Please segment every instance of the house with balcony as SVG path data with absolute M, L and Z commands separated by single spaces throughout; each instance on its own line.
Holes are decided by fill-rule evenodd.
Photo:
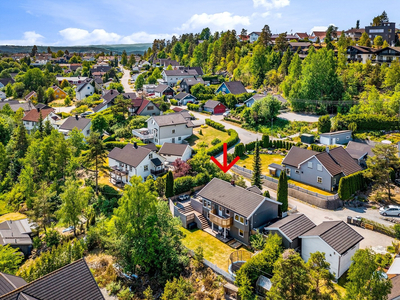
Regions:
M 400 47 L 387 47 L 376 51 L 375 54 L 375 59 L 372 59 L 372 62 L 375 63 L 387 63 L 390 67 L 391 62 L 396 59 L 399 60 L 400 58 Z
M 135 143 L 133 144 L 127 144 L 123 149 L 116 147 L 108 154 L 110 171 L 110 182 L 121 187 L 129 183 L 132 176 L 140 176 L 144 182 L 148 176 L 156 176 L 164 174 L 166 171 L 164 167 L 165 158 L 164 158 L 148 148 L 139 146 Z
M 179 144 L 183 142 L 183 140 L 189 137 L 193 134 L 193 128 L 195 125 L 191 122 L 190 118 L 184 116 L 181 112 L 170 114 L 150 117 L 147 121 L 147 128 L 135 129 L 132 131 L 133 135 L 145 142 L 151 142 L 157 145 L 162 145 L 166 142 Z
M 167 70 L 163 70 L 161 75 L 162 75 L 164 81 L 170 86 L 174 86 L 180 81 L 181 81 L 186 78 L 192 78 L 198 76 L 199 76 L 198 70 L 191 68 L 192 69 L 186 68 L 185 69 Z
M 376 51 L 377 50 L 369 47 L 361 46 L 348 46 L 347 49 L 347 60 L 350 62 L 360 62 L 364 64 L 369 60 L 372 60 Z
M 183 208 L 181 212 L 186 214 L 190 212 L 194 214 L 193 222 L 196 222 L 198 227 L 211 234 L 218 237 L 225 242 L 234 239 L 244 244 L 249 245 L 252 230 L 259 228 L 278 217 L 278 208 L 281 203 L 265 197 L 256 191 L 236 186 L 234 182 L 227 182 L 217 178 L 213 178 L 204 188 L 200 190 L 196 199 L 192 199 L 190 205 Z M 186 225 L 188 225 L 187 218 Z

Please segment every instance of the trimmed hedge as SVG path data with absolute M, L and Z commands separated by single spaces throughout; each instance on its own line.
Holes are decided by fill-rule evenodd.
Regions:
M 220 143 L 208 149 L 207 154 L 207 155 L 212 156 L 218 154 L 223 151 L 223 144 L 226 143 L 227 143 L 228 148 L 234 145 L 238 142 L 239 138 L 239 137 L 238 133 L 234 130 L 232 129 L 228 129 L 227 132 L 228 133 L 230 137 L 227 140 Z M 222 124 L 216 123 L 220 125 Z
M 338 194 L 341 200 L 346 200 L 350 199 L 353 194 L 360 190 L 363 190 L 367 188 L 368 183 L 368 179 L 364 177 L 365 170 L 363 170 L 341 178 L 339 182 L 339 185 Z
M 347 115 L 338 115 L 336 118 L 337 130 L 347 130 L 350 123 L 356 123 L 357 127 L 357 131 L 370 130 L 374 131 L 379 130 L 394 130 L 399 128 L 399 121 L 397 117 L 389 117 L 385 115 L 360 114 L 349 114 Z
M 241 157 L 243 156 L 245 151 L 245 147 L 243 143 L 240 143 L 236 145 L 234 151 L 234 157 L 238 157 L 237 156 Z
M 187 109 L 190 110 L 195 111 L 199 111 L 200 109 L 200 105 L 189 103 L 187 105 Z
M 124 148 L 130 142 L 113 141 L 108 141 L 110 142 L 106 142 L 105 145 L 107 150 L 110 151 L 116 147 L 120 148 Z M 144 143 L 137 143 L 138 146 L 142 146 L 147 145 Z
M 270 139 L 269 135 L 264 134 L 263 133 L 262 138 L 261 145 L 262 143 L 262 148 L 269 148 L 270 146 Z
M 238 124 L 240 124 L 241 126 L 242 122 L 237 120 L 226 117 L 224 117 L 224 120 L 228 121 Z
M 189 176 L 185 176 L 176 178 L 174 181 L 174 194 L 176 195 L 184 193 L 190 191 L 192 188 L 208 183 L 210 179 L 208 174 L 200 173 L 195 176 L 196 177 Z
M 225 126 L 220 123 L 214 121 L 210 119 L 206 119 L 205 122 L 208 125 L 216 129 L 223 131 L 225 131 Z
M 387 226 L 383 224 L 367 219 L 363 218 L 361 218 L 362 222 L 365 224 L 373 225 L 374 227 L 374 231 L 376 231 L 394 238 L 396 237 L 396 232 L 393 226 Z
M 255 149 L 256 143 L 254 140 L 253 142 L 251 142 L 245 145 L 246 151 L 246 152 L 253 151 Z
M 177 104 L 178 106 L 178 100 L 172 99 L 170 99 L 171 104 L 176 106 Z
M 312 144 L 310 145 L 312 150 L 315 151 L 319 152 L 323 152 L 327 149 L 326 148 L 325 146 L 321 146 L 314 144 Z

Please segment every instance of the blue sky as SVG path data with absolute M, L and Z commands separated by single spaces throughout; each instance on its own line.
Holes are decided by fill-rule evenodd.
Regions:
M 203 27 L 210 27 L 211 31 L 235 29 L 239 32 L 243 27 L 250 31 L 260 31 L 265 24 L 269 25 L 273 33 L 285 32 L 309 32 L 313 29 L 323 28 L 331 24 L 338 26 L 340 30 L 355 27 L 356 19 L 360 20 L 362 26 L 368 25 L 375 16 L 386 10 L 390 20 L 400 24 L 400 12 L 398 0 L 387 0 L 383 1 L 369 0 L 241 0 L 207 0 L 197 1 L 181 0 L 177 1 L 147 0 L 71 0 L 67 1 L 45 0 L 1 0 L 0 19 L 0 44 L 17 45 L 78 45 L 134 43 L 152 42 L 156 38 L 169 38 L 174 34 L 178 35 L 187 32 L 200 32 Z

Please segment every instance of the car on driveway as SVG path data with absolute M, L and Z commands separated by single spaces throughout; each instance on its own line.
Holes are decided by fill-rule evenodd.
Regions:
M 379 209 L 379 213 L 384 216 L 399 216 L 400 218 L 400 206 L 393 205 L 389 205 L 387 206 L 382 207 Z

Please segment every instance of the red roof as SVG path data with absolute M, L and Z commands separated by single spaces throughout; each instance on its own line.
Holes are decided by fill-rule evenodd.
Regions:
M 25 121 L 29 121 L 38 122 L 39 120 L 40 113 L 42 114 L 42 118 L 45 119 L 51 112 L 55 112 L 53 108 L 49 108 L 47 109 L 40 109 L 42 110 L 34 109 L 30 110 L 23 118 L 22 120 Z
M 310 36 L 306 33 L 296 33 L 296 34 L 300 39 L 304 39 L 309 37 Z
M 179 112 L 183 110 L 183 108 L 175 107 L 171 110 L 174 110 L 175 112 Z

